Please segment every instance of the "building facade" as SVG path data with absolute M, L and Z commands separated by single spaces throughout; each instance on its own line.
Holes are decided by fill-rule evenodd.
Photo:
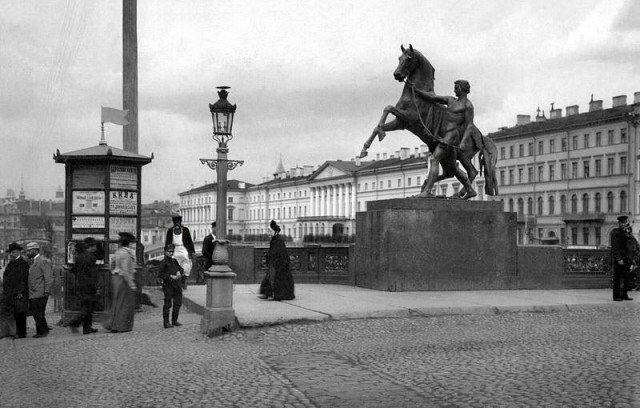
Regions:
M 377 154 L 375 160 L 362 161 L 358 159 L 327 161 L 316 168 L 312 166 L 295 167 L 286 172 L 281 161 L 273 176 L 256 185 L 230 180 L 227 222 L 228 228 L 227 235 L 238 235 L 248 240 L 269 233 L 269 220 L 276 220 L 282 229 L 281 233 L 290 237 L 294 242 L 303 243 L 305 236 L 351 237 L 355 234 L 355 213 L 366 210 L 368 201 L 408 197 L 419 194 L 427 175 L 430 155 L 424 145 L 415 149 L 403 148 L 391 155 Z M 216 217 L 216 189 L 214 183 L 180 193 L 181 211 L 184 217 L 183 224 L 195 232 L 194 242 L 198 245 L 209 231 L 209 225 Z M 437 194 L 450 195 L 459 190 L 460 184 L 456 179 L 450 179 L 437 184 L 435 188 Z M 479 176 L 474 184 L 479 194 L 475 199 L 486 199 L 483 192 L 484 180 Z M 478 168 L 477 157 L 474 165 Z
M 625 95 L 613 97 L 611 108 L 603 109 L 603 102 L 591 100 L 587 112 L 580 113 L 577 105 L 567 107 L 564 117 L 561 109 L 551 109 L 549 118 L 539 112 L 533 122 L 528 115 L 517 115 L 517 125 L 487 135 L 495 141 L 499 151 L 497 175 L 500 195 L 505 211 L 518 212 L 518 244 L 559 241 L 563 245 L 598 247 L 609 245 L 609 233 L 617 224 L 616 217 L 622 213 L 629 214 L 635 222 L 634 233 L 638 232 L 640 208 L 638 127 L 640 116 L 640 92 L 635 92 L 633 104 L 627 104 Z

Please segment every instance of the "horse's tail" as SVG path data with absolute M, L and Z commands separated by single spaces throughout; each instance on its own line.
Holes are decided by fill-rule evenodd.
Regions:
M 480 151 L 479 157 L 480 167 L 480 175 L 484 173 L 485 183 L 485 194 L 493 196 L 498 195 L 498 187 L 496 175 L 497 153 L 497 148 L 493 140 L 485 136 L 482 136 L 483 146 Z

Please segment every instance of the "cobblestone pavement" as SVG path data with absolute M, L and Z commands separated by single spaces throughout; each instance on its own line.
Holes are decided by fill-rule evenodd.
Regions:
M 161 328 L 161 309 L 146 308 L 137 314 L 134 332 L 113 335 L 102 330 L 92 335 L 71 334 L 66 328 L 56 326 L 49 337 L 41 339 L 0 340 L 0 407 L 424 407 L 640 407 L 640 320 L 638 308 L 626 307 L 568 312 L 465 316 L 452 316 L 333 321 L 321 323 L 294 324 L 236 331 L 216 338 L 209 338 L 198 333 L 200 317 L 190 313 L 181 313 L 182 328 L 165 329 Z M 35 331 L 30 318 L 30 334 Z

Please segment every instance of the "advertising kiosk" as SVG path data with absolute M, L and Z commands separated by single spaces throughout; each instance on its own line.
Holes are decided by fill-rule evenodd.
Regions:
M 54 156 L 55 162 L 65 164 L 65 249 L 67 271 L 64 284 L 64 308 L 62 316 L 63 323 L 79 314 L 80 304 L 76 291 L 76 276 L 69 272 L 74 263 L 76 243 L 88 237 L 96 239 L 104 253 L 104 259 L 98 262 L 102 264 L 102 271 L 98 283 L 98 307 L 95 314 L 97 318 L 109 309 L 110 303 L 110 265 L 118 245 L 119 232 L 129 232 L 136 236 L 140 243 L 141 191 L 141 168 L 152 161 L 153 155 L 148 157 L 109 146 L 102 140 L 97 146 L 62 154 L 58 150 Z M 139 243 L 137 253 L 138 262 L 142 263 L 143 248 Z

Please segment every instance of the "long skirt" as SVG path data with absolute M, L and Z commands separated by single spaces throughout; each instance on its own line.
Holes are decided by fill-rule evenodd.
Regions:
M 106 330 L 121 332 L 131 331 L 133 327 L 136 303 L 136 292 L 130 288 L 123 276 L 117 275 L 113 275 L 111 279 L 112 287 L 112 303 L 110 315 L 105 321 L 103 325 Z
M 261 283 L 259 290 L 259 293 L 267 297 L 273 297 L 274 300 L 290 300 L 295 299 L 295 295 L 294 282 L 290 271 L 288 267 L 279 268 L 280 270 L 270 267 L 269 271 Z

